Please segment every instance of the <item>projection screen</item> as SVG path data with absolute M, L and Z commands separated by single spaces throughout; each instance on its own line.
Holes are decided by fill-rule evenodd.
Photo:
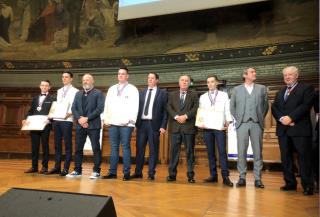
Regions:
M 250 3 L 266 1 L 268 0 L 119 0 L 118 20 L 124 20 L 138 18 L 155 16 L 176 13 L 199 10 L 221 7 L 243 4 Z

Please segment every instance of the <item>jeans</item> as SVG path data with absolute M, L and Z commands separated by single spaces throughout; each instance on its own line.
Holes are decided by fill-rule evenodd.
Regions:
M 119 160 L 119 150 L 120 144 L 122 144 L 123 158 L 123 174 L 127 175 L 130 174 L 131 164 L 131 150 L 130 143 L 132 132 L 134 128 L 133 127 L 119 126 L 111 125 L 109 128 L 109 136 L 111 148 L 110 163 L 109 173 L 117 175 L 117 167 Z

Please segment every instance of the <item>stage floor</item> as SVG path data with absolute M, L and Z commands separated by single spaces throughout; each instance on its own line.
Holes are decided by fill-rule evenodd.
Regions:
M 84 163 L 83 177 L 74 179 L 67 178 L 56 175 L 24 174 L 24 170 L 28 169 L 31 164 L 29 160 L 6 160 L 0 159 L 0 195 L 13 187 L 71 192 L 112 196 L 118 217 L 194 217 L 253 216 L 265 217 L 278 216 L 297 216 L 301 217 L 308 216 L 319 216 L 319 195 L 309 196 L 303 196 L 301 187 L 299 184 L 297 192 L 282 192 L 278 189 L 283 185 L 282 174 L 279 172 L 273 172 L 263 171 L 263 179 L 266 189 L 255 189 L 252 171 L 249 171 L 247 177 L 247 187 L 239 189 L 235 187 L 231 188 L 223 186 L 221 176 L 218 184 L 205 184 L 201 181 L 208 176 L 208 168 L 202 165 L 195 168 L 196 180 L 196 184 L 188 184 L 186 176 L 186 165 L 179 166 L 178 170 L 177 183 L 166 183 L 167 169 L 167 165 L 159 165 L 155 181 L 147 181 L 147 168 L 145 165 L 144 178 L 142 179 L 127 181 L 122 181 L 122 169 L 121 164 L 118 169 L 118 179 L 108 180 L 90 180 L 89 176 L 91 172 L 92 163 Z M 238 172 L 232 169 L 230 177 L 235 183 L 238 178 Z M 106 174 L 109 165 L 103 162 L 102 169 L 102 175 Z M 1 214 L 5 211 L 0 210 Z

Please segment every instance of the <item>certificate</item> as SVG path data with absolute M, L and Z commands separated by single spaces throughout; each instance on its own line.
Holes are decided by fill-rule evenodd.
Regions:
M 49 118 L 64 119 L 65 119 L 66 116 L 68 112 L 70 104 L 67 102 L 60 102 L 54 101 L 52 104 L 51 108 L 48 115 Z
M 225 120 L 224 113 L 220 111 L 216 111 L 213 106 L 209 108 L 198 108 L 197 112 L 196 121 L 195 125 L 202 128 L 211 129 L 221 130 L 224 128 L 224 124 Z
M 33 116 L 28 116 L 24 124 L 21 129 L 22 131 L 29 130 L 38 130 L 40 131 L 44 129 L 48 122 L 47 123 L 48 117 L 45 115 L 31 115 Z

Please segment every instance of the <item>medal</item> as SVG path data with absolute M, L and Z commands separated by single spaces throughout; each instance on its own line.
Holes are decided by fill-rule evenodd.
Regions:
M 37 111 L 39 111 L 40 112 L 42 108 L 43 107 L 39 106 L 37 107 Z

